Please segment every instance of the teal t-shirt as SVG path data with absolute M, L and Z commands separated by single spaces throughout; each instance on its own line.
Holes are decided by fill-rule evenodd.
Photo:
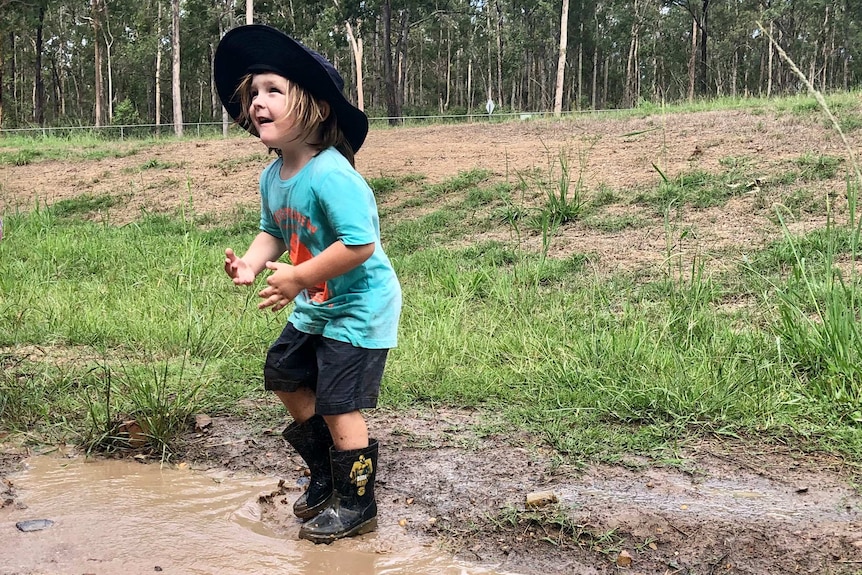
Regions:
M 296 297 L 289 321 L 299 330 L 370 349 L 394 348 L 397 344 L 397 330 L 401 307 L 401 288 L 393 267 L 381 246 L 378 212 L 373 192 L 363 178 L 335 148 L 330 148 L 318 154 L 295 175 L 286 181 L 280 178 L 281 158 L 277 159 L 264 169 L 260 179 L 261 205 L 261 230 L 284 240 L 292 264 L 297 265 L 315 256 L 338 240 L 348 246 L 375 244 L 373 255 L 358 267 L 321 285 L 303 291 Z

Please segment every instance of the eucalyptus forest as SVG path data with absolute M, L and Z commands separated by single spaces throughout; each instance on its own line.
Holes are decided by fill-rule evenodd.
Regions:
M 613 108 L 727 97 L 766 97 L 804 92 L 808 87 L 780 55 L 786 53 L 814 87 L 825 92 L 855 89 L 862 78 L 862 3 L 856 0 L 248 0 L 245 4 L 232 0 L 0 0 L 0 129 L 43 126 L 170 125 L 181 136 L 183 124 L 226 121 L 212 83 L 212 58 L 220 37 L 232 27 L 252 22 L 276 26 L 328 57 L 344 75 L 347 96 L 371 116 L 395 122 L 403 116 L 484 114 L 490 99 L 498 112 L 555 112 Z

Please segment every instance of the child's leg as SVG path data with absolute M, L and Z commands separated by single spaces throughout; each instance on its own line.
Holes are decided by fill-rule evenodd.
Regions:
M 345 451 L 366 448 L 369 442 L 367 426 L 364 418 L 360 411 L 356 410 L 348 413 L 336 415 L 330 415 L 324 416 L 332 436 L 335 448 L 340 451 Z
M 335 445 L 330 451 L 333 486 L 332 500 L 318 515 L 308 521 L 300 528 L 299 537 L 319 543 L 328 543 L 340 538 L 367 533 L 377 527 L 377 509 L 374 492 L 378 463 L 378 441 L 368 437 L 368 429 L 361 410 L 376 407 L 387 350 L 357 348 L 349 344 L 322 338 L 317 349 L 318 369 L 316 410 L 325 418 Z
M 299 423 L 303 423 L 315 415 L 315 409 L 316 395 L 312 389 L 304 387 L 292 392 L 279 391 L 275 391 L 276 396 L 280 399 L 293 419 Z
M 282 433 L 285 440 L 291 445 L 307 464 L 310 473 L 308 489 L 294 502 L 293 511 L 299 517 L 305 519 L 312 517 L 329 504 L 333 495 L 330 459 L 330 449 L 333 443 L 327 424 L 321 416 L 315 414 L 317 363 L 315 351 L 315 338 L 296 330 L 292 325 L 288 324 L 277 341 L 270 347 L 264 368 L 265 388 L 274 392 L 284 405 L 294 420 Z

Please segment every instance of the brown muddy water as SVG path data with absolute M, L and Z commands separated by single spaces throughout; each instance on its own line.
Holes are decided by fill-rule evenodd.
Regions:
M 237 477 L 164 467 L 127 460 L 95 460 L 77 456 L 37 455 L 28 460 L 26 470 L 11 477 L 18 494 L 17 505 L 0 511 L 0 574 L 83 575 L 158 573 L 251 575 L 276 572 L 287 575 L 317 575 L 347 573 L 354 575 L 502 575 L 502 573 L 460 563 L 432 547 L 423 546 L 397 531 L 397 525 L 358 538 L 341 540 L 331 545 L 317 545 L 275 532 L 260 521 L 259 495 L 271 491 L 277 482 L 271 477 Z M 41 531 L 22 532 L 15 525 L 21 521 L 48 519 L 54 523 Z

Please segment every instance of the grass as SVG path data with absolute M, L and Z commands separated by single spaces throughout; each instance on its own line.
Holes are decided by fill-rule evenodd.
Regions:
M 801 448 L 838 452 L 851 462 L 862 463 L 862 420 L 858 412 L 862 382 L 851 368 L 860 361 L 858 275 L 834 272 L 858 253 L 858 226 L 837 222 L 751 250 L 722 274 L 707 274 L 708 253 L 686 260 L 680 255 L 695 231 L 676 222 L 677 209 L 720 206 L 735 194 L 733 185 L 753 180 L 753 158 L 724 158 L 717 173 L 692 170 L 640 191 L 639 202 L 663 219 L 667 245 L 662 264 L 652 274 L 601 274 L 587 246 L 565 246 L 565 255 L 549 256 L 563 228 L 580 225 L 613 233 L 643 227 L 648 216 L 630 217 L 601 211 L 628 203 L 626 190 L 586 189 L 580 176 L 583 156 L 551 152 L 546 168 L 498 182 L 485 170 L 472 170 L 432 186 L 420 175 L 371 179 L 380 203 L 384 243 L 402 281 L 405 297 L 399 347 L 391 353 L 381 395 L 382 407 L 398 410 L 413 406 L 467 406 L 501 416 L 500 433 L 515 428 L 535 432 L 567 460 L 620 462 L 631 452 L 658 457 L 682 439 L 716 435 L 793 442 Z M 239 210 L 230 224 L 190 210 L 177 214 L 144 214 L 132 224 L 116 226 L 86 217 L 122 199 L 82 195 L 50 206 L 3 213 L 5 236 L 0 245 L 0 425 L 7 432 L 39 435 L 46 441 L 74 440 L 95 449 L 124 449 L 141 440 L 125 423 L 136 420 L 147 449 L 169 455 L 172 440 L 197 411 L 265 418 L 272 413 L 249 409 L 243 399 L 263 399 L 261 367 L 267 346 L 280 333 L 286 314 L 259 313 L 254 288 L 233 287 L 221 269 L 225 246 L 242 249 L 256 233 L 256 212 Z M 811 155 L 794 163 L 801 174 L 782 191 L 797 212 L 818 209 L 809 185 L 845 168 L 842 159 Z M 757 304 L 730 314 L 724 302 L 745 296 Z M 541 247 L 529 247 L 525 239 L 541 236 Z
M 89 161 L 107 158 L 125 157 L 137 154 L 139 150 L 152 147 L 153 139 L 119 142 L 91 135 L 81 134 L 67 137 L 51 137 L 35 138 L 23 136 L 3 135 L 0 139 L 0 165 L 26 165 L 38 162 L 59 159 Z
M 597 279 L 578 255 L 553 262 L 502 242 L 455 248 L 443 233 L 453 222 L 430 219 L 421 230 L 422 250 L 413 242 L 414 230 L 392 225 L 386 238 L 407 294 L 399 348 L 393 352 L 382 394 L 385 406 L 397 409 L 413 405 L 458 405 L 499 411 L 512 423 L 541 434 L 565 456 L 615 460 L 628 450 L 650 450 L 690 429 L 699 433 L 792 435 L 816 429 L 818 436 L 834 438 L 853 431 L 855 420 L 830 392 L 820 397 L 811 388 L 831 384 L 785 360 L 788 351 L 774 344 L 785 323 L 743 329 L 714 309 L 724 287 L 700 276 L 642 284 Z M 281 328 L 281 317 L 256 312 L 252 290 L 235 288 L 221 276 L 222 246 L 212 231 L 178 218 L 145 218 L 134 225 L 116 228 L 41 209 L 7 217 L 0 269 L 0 344 L 5 351 L 0 412 L 5 427 L 21 431 L 34 427 L 67 433 L 86 441 L 117 446 L 117 422 L 133 416 L 148 422 L 154 445 L 164 448 L 188 415 L 198 410 L 229 413 L 240 397 L 260 395 L 260 358 Z M 40 361 L 28 350 L 49 348 L 51 356 L 69 356 L 57 365 Z M 250 240 L 253 230 L 236 235 L 239 242 Z

